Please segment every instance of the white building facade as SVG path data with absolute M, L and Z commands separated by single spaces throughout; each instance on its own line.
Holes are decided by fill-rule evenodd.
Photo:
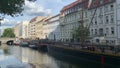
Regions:
M 19 39 L 21 38 L 25 39 L 28 38 L 28 23 L 30 22 L 26 21 L 24 21 L 22 22 L 17 24 L 14 28 L 15 37 Z
M 83 25 L 86 25 L 88 27 L 90 25 L 89 29 L 90 31 L 90 37 L 89 35 L 91 43 L 96 43 L 100 44 L 100 43 L 112 45 L 120 45 L 120 14 L 119 16 L 120 12 L 120 0 L 93 0 L 92 4 L 91 5 L 89 9 L 88 6 L 88 0 L 83 0 L 83 2 L 80 1 L 82 0 L 78 0 L 64 7 L 61 11 L 61 19 L 60 17 L 61 30 L 62 40 L 65 41 L 63 40 L 68 40 L 72 39 L 71 32 L 71 30 L 79 26 L 82 18 L 81 14 L 82 15 L 83 13 L 83 20 L 85 24 Z M 94 14 L 96 7 L 97 9 L 95 15 L 92 21 L 91 23 L 91 20 Z M 84 11 L 82 14 L 81 9 L 82 8 L 83 8 L 84 6 Z
M 74 40 L 74 38 L 72 36 L 72 32 L 81 25 L 82 21 L 82 13 L 83 15 L 83 19 L 85 23 L 82 25 L 86 26 L 89 21 L 88 22 L 88 17 L 86 13 L 88 12 L 86 11 L 85 10 L 83 14 L 82 12 L 81 1 L 79 0 L 76 1 L 64 7 L 61 11 L 60 21 L 61 29 L 61 37 L 62 41 L 64 41 L 69 42 Z
M 15 38 L 20 38 L 20 31 L 21 27 L 20 29 L 21 25 L 19 22 L 16 26 L 15 24 L 14 30 Z
M 57 16 L 54 16 L 46 20 L 44 24 L 44 34 L 47 39 L 50 40 L 60 41 L 61 40 L 60 36 L 61 38 L 60 33 L 61 35 L 60 30 L 60 26 L 59 22 L 60 24 L 59 19 L 59 15 L 55 15 Z
M 29 38 L 28 34 L 28 30 L 29 26 L 28 28 L 29 21 L 23 21 L 22 24 L 22 38 L 27 39 L 25 38 Z
M 120 19 L 119 15 L 120 9 L 118 5 L 120 4 L 120 1 L 118 0 L 109 0 L 104 2 L 101 0 L 97 0 L 101 3 L 99 3 L 99 7 L 97 7 L 97 10 L 93 20 L 90 26 L 90 35 L 92 38 L 92 43 L 102 43 L 112 45 L 119 45 L 120 43 L 120 31 L 118 30 L 120 30 L 119 26 L 120 28 L 119 22 L 120 24 Z M 98 5 L 96 4 L 98 3 L 94 4 L 94 0 L 92 4 L 93 9 L 90 9 L 89 12 L 90 15 L 89 16 L 91 20 L 91 17 L 96 8 L 93 7 Z

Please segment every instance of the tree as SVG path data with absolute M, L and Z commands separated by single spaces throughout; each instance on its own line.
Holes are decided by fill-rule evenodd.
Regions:
M 9 15 L 13 17 L 15 16 L 22 15 L 21 12 L 24 10 L 23 7 L 25 3 L 25 0 L 0 0 L 0 13 L 4 16 L 5 15 Z M 33 2 L 37 0 L 29 0 L 27 1 L 32 1 Z
M 73 39 L 76 40 L 78 41 L 76 42 L 82 42 L 82 40 L 86 40 L 87 39 L 89 35 L 89 31 L 87 27 L 83 27 L 79 26 L 78 28 L 74 29 L 73 28 L 72 35 Z
M 12 28 L 6 28 L 3 33 L 2 37 L 15 37 L 15 35 Z

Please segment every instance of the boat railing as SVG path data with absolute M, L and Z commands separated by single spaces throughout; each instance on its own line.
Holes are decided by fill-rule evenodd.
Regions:
M 89 51 L 90 52 L 103 53 L 109 54 L 118 55 L 120 56 L 120 45 L 110 45 L 104 44 L 106 45 L 100 44 L 93 44 L 87 43 L 83 44 L 76 42 L 66 42 L 58 41 L 44 40 L 39 40 L 39 42 L 45 43 L 49 45 L 58 46 L 62 47 L 67 48 L 78 50 Z

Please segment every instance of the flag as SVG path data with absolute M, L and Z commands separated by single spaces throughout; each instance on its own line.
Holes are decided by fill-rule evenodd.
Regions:
M 88 4 L 88 8 L 91 6 L 92 0 L 89 0 Z

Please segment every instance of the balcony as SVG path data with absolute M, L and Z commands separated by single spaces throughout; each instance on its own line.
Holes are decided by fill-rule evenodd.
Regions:
M 96 34 L 98 35 L 94 34 L 89 37 L 105 37 L 105 34 Z
M 64 26 L 66 24 L 64 23 L 60 23 L 60 26 Z

